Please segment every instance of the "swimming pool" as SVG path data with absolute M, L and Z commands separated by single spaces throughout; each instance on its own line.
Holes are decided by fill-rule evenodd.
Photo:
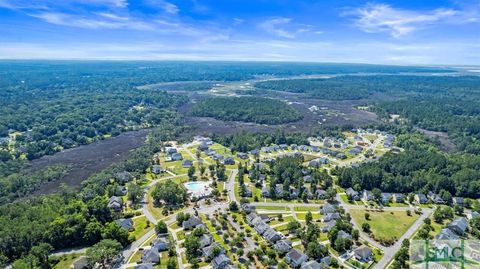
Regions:
M 191 191 L 196 191 L 201 190 L 205 188 L 207 184 L 204 182 L 188 182 L 184 184 L 187 189 Z

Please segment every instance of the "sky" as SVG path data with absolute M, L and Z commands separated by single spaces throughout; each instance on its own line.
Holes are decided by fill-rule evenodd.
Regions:
M 316 1 L 298 0 L 188 0 L 181 1 L 167 0 L 0 0 L 0 59 L 84 59 L 145 60 L 206 60 L 338 62 L 357 63 L 444 65 L 478 65 L 480 61 L 480 0 L 423 0 L 401 1 L 321 0 Z

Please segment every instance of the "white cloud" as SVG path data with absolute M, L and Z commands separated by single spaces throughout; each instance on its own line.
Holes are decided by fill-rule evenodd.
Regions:
M 267 20 L 263 22 L 259 25 L 261 29 L 262 29 L 267 32 L 274 35 L 285 38 L 294 38 L 296 33 L 294 32 L 289 31 L 283 28 L 283 26 L 287 25 L 291 22 L 291 18 L 279 17 L 280 18 L 275 18 Z
M 396 38 L 402 37 L 427 25 L 439 22 L 460 14 L 460 11 L 452 9 L 436 9 L 424 12 L 394 8 L 387 4 L 368 4 L 368 5 L 345 12 L 341 15 L 348 16 L 355 16 L 355 25 L 362 30 L 369 33 L 387 32 L 392 36 Z

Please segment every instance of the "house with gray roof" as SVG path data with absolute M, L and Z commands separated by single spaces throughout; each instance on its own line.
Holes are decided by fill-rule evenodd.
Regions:
M 160 255 L 158 249 L 154 248 L 150 248 L 152 249 L 144 250 L 143 252 L 141 260 L 142 263 L 149 263 L 156 264 L 160 263 Z
M 462 206 L 464 205 L 464 201 L 463 197 L 452 197 L 452 200 L 454 205 L 458 205 Z
M 325 215 L 322 220 L 324 222 L 328 222 L 332 220 L 336 220 L 340 219 L 340 214 L 338 213 L 329 213 Z
M 351 187 L 349 188 L 345 191 L 346 193 L 346 194 L 350 200 L 360 200 L 360 198 L 359 193 L 352 188 Z
M 80 257 L 76 259 L 70 267 L 72 269 L 85 269 L 90 268 L 88 262 L 87 257 L 85 256 L 80 256 Z
M 117 224 L 119 226 L 124 229 L 128 231 L 130 231 L 134 230 L 134 224 L 132 219 L 130 218 L 126 219 L 122 218 L 123 219 L 118 219 L 115 221 Z
M 362 200 L 366 202 L 372 201 L 374 198 L 374 197 L 371 191 L 365 190 L 364 189 L 362 196 Z
M 364 245 L 362 245 L 353 250 L 354 258 L 361 262 L 367 262 L 371 260 L 372 258 L 372 250 L 368 247 Z
M 213 242 L 213 238 L 211 234 L 204 234 L 199 237 L 199 239 L 200 247 L 202 248 L 208 246 Z
M 320 213 L 325 215 L 326 214 L 331 213 L 335 213 L 337 210 L 335 206 L 329 203 L 325 203 L 327 204 L 324 204 L 320 210 Z
M 225 254 L 225 249 L 219 244 L 217 242 L 213 242 L 210 246 L 204 247 L 202 250 L 202 255 L 207 258 L 212 258 L 214 254 L 216 248 L 217 250 L 218 248 L 219 254 Z
M 185 168 L 189 168 L 193 166 L 193 161 L 191 160 L 184 160 L 182 164 L 182 167 Z
M 152 248 L 156 248 L 159 251 L 163 251 L 168 250 L 169 246 L 169 242 L 167 238 L 165 237 L 157 237 L 152 243 Z
M 460 217 L 447 224 L 447 228 L 451 229 L 454 233 L 460 236 L 461 236 L 465 235 L 468 229 L 468 222 L 466 218 L 462 217 Z
M 292 241 L 289 239 L 282 239 L 284 240 L 280 240 L 275 243 L 274 248 L 277 252 L 281 255 L 286 253 L 292 249 Z
M 110 197 L 108 202 L 107 207 L 115 211 L 121 211 L 123 207 L 123 201 L 121 197 L 115 196 L 111 196 L 113 197 Z
M 194 216 L 190 216 L 190 218 L 189 219 L 182 222 L 182 228 L 186 230 L 195 228 L 198 225 L 202 224 L 202 222 L 198 217 Z
M 285 257 L 288 264 L 290 264 L 292 267 L 297 268 L 301 266 L 302 264 L 308 260 L 308 255 L 307 257 L 304 253 L 297 249 L 293 248 L 286 254 L 286 256 Z
M 300 268 L 303 269 L 323 269 L 324 267 L 316 261 L 314 260 L 310 260 L 312 261 L 308 261 L 302 264 Z
M 156 164 L 157 165 L 153 165 L 151 170 L 153 174 L 159 174 L 163 172 L 163 170 L 160 165 Z
M 393 201 L 396 203 L 403 203 L 405 198 L 404 194 L 400 193 L 394 193 L 392 196 Z
M 258 234 L 263 235 L 268 228 L 270 228 L 269 225 L 262 221 L 260 222 L 258 222 L 254 227 L 254 228 L 257 232 Z
M 352 236 L 348 233 L 342 230 L 340 230 L 337 235 L 337 238 L 348 239 L 352 239 Z
M 440 231 L 440 232 L 435 238 L 438 240 L 458 240 L 460 237 L 456 234 L 450 229 L 449 228 L 445 228 Z
M 231 260 L 225 254 L 221 254 L 212 259 L 211 266 L 212 264 L 213 269 L 224 269 L 228 266 L 227 265 L 231 264 Z
M 263 236 L 269 243 L 273 244 L 282 239 L 282 235 L 273 229 L 271 227 L 264 232 Z
M 327 222 L 326 221 L 324 226 L 320 227 L 320 231 L 324 233 L 326 233 L 330 231 L 336 224 L 336 220 L 331 220 Z
M 419 193 L 414 195 L 414 201 L 418 204 L 426 204 L 428 201 L 427 196 L 426 198 L 425 194 Z

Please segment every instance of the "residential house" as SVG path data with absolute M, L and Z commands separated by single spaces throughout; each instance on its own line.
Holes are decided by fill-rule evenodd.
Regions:
M 459 238 L 459 236 L 452 231 L 452 230 L 448 228 L 445 228 L 440 231 L 440 232 L 435 238 L 438 240 L 458 240 Z
M 270 190 L 265 184 L 262 188 L 261 193 L 262 193 L 262 197 L 268 198 L 269 196 L 270 198 Z
M 340 230 L 337 235 L 337 238 L 348 239 L 352 239 L 352 236 L 348 233 L 342 230 Z
M 400 193 L 394 193 L 392 196 L 393 201 L 396 203 L 403 203 L 405 198 L 404 194 Z
M 216 160 L 220 161 L 224 160 L 224 156 L 220 154 L 216 153 L 212 156 L 212 159 L 216 161 L 218 161 Z
M 263 235 L 270 227 L 269 225 L 262 221 L 260 222 L 259 222 L 254 226 L 255 232 L 256 230 L 258 234 Z
M 157 237 L 152 243 L 152 248 L 156 248 L 159 251 L 163 251 L 168 250 L 169 246 L 169 242 L 167 238 L 165 237 Z
M 362 200 L 366 202 L 372 201 L 374 198 L 374 197 L 371 191 L 365 190 L 364 189 L 362 196 Z
M 472 213 L 467 213 L 466 216 L 468 220 L 475 219 L 480 217 L 480 213 L 475 211 L 470 212 Z
M 306 183 L 310 183 L 312 179 L 313 178 L 309 175 L 305 175 L 303 178 L 303 181 Z
M 149 263 L 147 264 L 138 264 L 134 266 L 134 269 L 151 269 L 155 268 L 153 266 L 153 264 Z
M 293 248 L 286 254 L 286 259 L 287 263 L 291 265 L 292 267 L 297 268 L 301 266 L 302 264 L 308 260 L 308 258 L 304 253 L 297 249 Z
M 225 249 L 219 244 L 217 242 L 213 242 L 210 246 L 204 247 L 202 250 L 202 255 L 207 258 L 212 258 L 214 254 L 216 248 L 217 250 L 218 248 L 219 254 L 225 254 Z
M 291 186 L 290 189 L 289 197 L 290 199 L 294 199 L 298 198 L 300 194 L 300 190 Z
M 346 194 L 350 200 L 360 200 L 360 198 L 359 193 L 352 188 L 348 188 L 346 191 Z
M 190 218 L 189 219 L 182 222 L 182 228 L 186 230 L 192 229 L 201 224 L 202 224 L 202 222 L 198 217 L 194 216 L 190 216 Z
M 251 154 L 255 156 L 259 156 L 260 153 L 258 149 L 254 149 L 250 151 L 250 155 Z
M 381 200 L 382 204 L 386 204 L 390 203 L 390 202 L 392 199 L 392 194 L 390 193 L 381 193 Z
M 242 205 L 241 203 L 241 209 L 247 213 L 248 214 L 250 214 L 254 209 L 255 208 L 247 203 L 243 203 Z
M 163 171 L 160 165 L 153 165 L 151 170 L 153 174 L 159 174 L 163 172 Z
M 276 184 L 275 187 L 275 193 L 277 197 L 281 197 L 283 194 L 283 184 Z
M 119 226 L 124 229 L 128 231 L 133 231 L 134 229 L 134 224 L 132 219 L 130 218 L 126 219 L 122 218 L 115 221 L 117 224 Z
M 252 226 L 255 225 L 254 222 L 254 221 L 258 216 L 253 212 L 251 213 L 250 213 L 246 216 L 246 220 L 248 224 Z
M 242 193 L 242 197 L 252 197 L 253 195 L 252 191 L 249 189 L 247 185 L 243 184 L 242 187 L 243 192 Z
M 353 252 L 355 259 L 356 259 L 361 262 L 367 262 L 371 260 L 372 258 L 372 250 L 368 247 L 364 245 L 361 246 L 356 248 Z
M 149 263 L 156 264 L 160 263 L 160 255 L 158 249 L 154 248 L 150 248 L 152 249 L 144 250 L 143 252 L 141 260 L 142 263 Z
M 327 195 L 327 192 L 319 187 L 318 187 L 315 192 L 316 193 L 316 197 L 319 199 L 326 199 Z
M 170 155 L 171 160 L 174 161 L 182 160 L 183 158 L 182 154 L 180 153 L 172 153 L 174 154 Z
M 203 235 L 199 237 L 199 239 L 200 247 L 203 248 L 212 244 L 213 240 L 213 238 L 211 234 L 203 234 Z
M 237 152 L 237 157 L 244 160 L 247 159 L 248 159 L 248 155 L 247 153 L 239 152 L 238 154 Z
M 224 159 L 224 164 L 227 165 L 233 165 L 235 164 L 235 160 L 231 157 L 228 157 Z
M 289 239 L 282 239 L 284 240 L 280 240 L 275 243 L 274 248 L 277 252 L 281 255 L 286 253 L 292 249 L 292 241 Z
M 427 197 L 423 194 L 421 193 L 417 193 L 419 194 L 415 194 L 414 199 L 414 201 L 418 204 L 426 204 L 428 201 Z
M 177 153 L 177 149 L 174 147 L 166 147 L 165 150 L 168 155 L 173 155 L 171 154 Z
M 273 244 L 282 239 L 282 235 L 273 229 L 271 227 L 264 232 L 263 236 L 269 243 Z
M 231 260 L 223 253 L 212 259 L 211 266 L 212 264 L 213 269 L 224 269 L 228 266 L 227 265 L 231 264 Z
M 198 147 L 198 150 L 202 151 L 206 151 L 209 147 L 207 143 L 204 141 L 200 143 Z
M 323 257 L 320 261 L 320 263 L 326 267 L 330 266 L 331 262 L 331 256 L 327 256 Z
M 329 203 L 325 203 L 327 204 L 324 204 L 320 210 L 320 213 L 324 215 L 328 214 L 329 213 L 335 213 L 337 210 L 335 206 Z
M 330 231 L 336 224 L 336 220 L 331 220 L 327 222 L 326 221 L 324 226 L 320 227 L 320 231 L 324 233 L 326 233 Z
M 111 196 L 113 197 L 110 197 L 108 202 L 107 207 L 111 209 L 112 210 L 117 211 L 121 211 L 123 207 L 123 201 L 121 197 L 115 196 Z
M 452 197 L 452 200 L 454 205 L 458 205 L 462 206 L 464 205 L 464 201 L 463 197 Z
M 465 235 L 468 229 L 468 222 L 466 218 L 462 217 L 461 217 L 454 220 L 447 225 L 447 228 L 451 229 L 454 233 L 460 236 L 461 236 Z
M 309 167 L 316 168 L 320 167 L 320 162 L 317 160 L 311 160 L 308 165 Z
M 323 269 L 323 266 L 316 261 L 314 260 L 306 262 L 301 265 L 301 269 Z
M 182 167 L 185 168 L 189 168 L 193 166 L 193 161 L 191 160 L 184 160 L 182 164 Z
M 336 220 L 340 219 L 340 214 L 338 213 L 329 213 L 325 215 L 322 220 L 324 222 L 328 222 L 332 220 Z

